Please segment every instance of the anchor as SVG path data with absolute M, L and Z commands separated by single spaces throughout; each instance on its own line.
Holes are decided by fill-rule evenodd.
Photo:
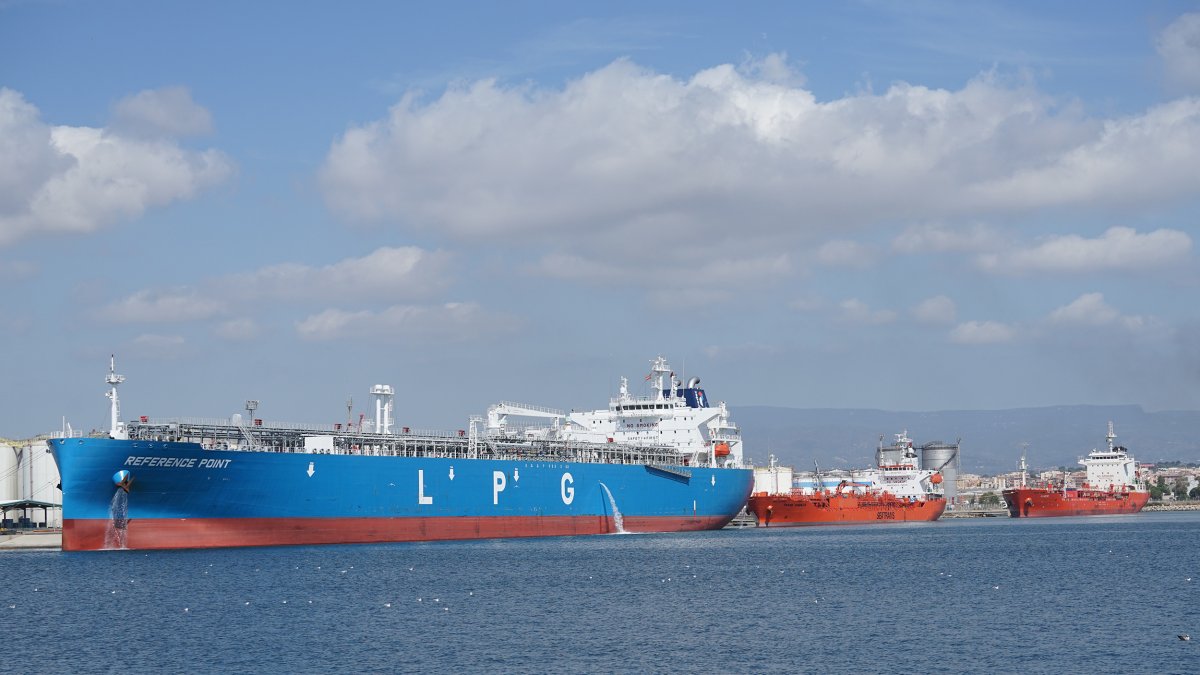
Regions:
M 132 474 L 127 470 L 119 470 L 113 475 L 112 479 L 114 484 L 128 493 L 133 480 Z

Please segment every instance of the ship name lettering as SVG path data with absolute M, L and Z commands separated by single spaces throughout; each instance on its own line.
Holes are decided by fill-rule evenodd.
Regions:
M 896 516 L 895 512 L 889 511 L 882 511 L 877 513 L 877 520 L 895 520 Z
M 196 465 L 196 458 L 166 457 L 148 456 L 128 456 L 124 465 L 127 466 L 141 466 L 165 468 L 194 468 Z
M 561 494 L 564 504 L 569 505 L 572 503 L 575 495 L 575 489 L 573 486 L 573 476 L 569 473 L 564 473 L 561 480 Z
M 201 460 L 197 468 L 208 468 L 221 469 L 225 468 L 233 461 L 229 459 L 223 459 L 207 458 Z

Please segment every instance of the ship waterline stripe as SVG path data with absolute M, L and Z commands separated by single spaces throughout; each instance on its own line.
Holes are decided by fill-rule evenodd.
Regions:
M 616 533 L 612 517 L 600 515 L 579 516 L 513 516 L 479 517 L 460 516 L 387 518 L 142 518 L 129 520 L 124 538 L 125 548 L 133 550 L 296 545 L 374 543 L 586 535 Z M 689 517 L 667 516 L 624 516 L 624 531 L 639 533 L 692 531 L 718 529 L 728 523 L 732 515 Z M 64 519 L 62 547 L 64 551 L 104 550 L 112 539 L 112 521 L 105 519 Z

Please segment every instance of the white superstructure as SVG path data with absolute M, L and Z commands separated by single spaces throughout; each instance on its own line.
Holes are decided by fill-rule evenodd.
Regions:
M 487 430 L 488 434 L 507 434 L 520 431 L 530 438 L 604 443 L 608 442 L 644 446 L 665 446 L 677 449 L 689 456 L 689 463 L 696 466 L 742 467 L 744 456 L 740 431 L 731 420 L 725 402 L 711 408 L 704 390 L 699 388 L 699 378 L 694 377 L 684 386 L 663 357 L 659 356 L 651 362 L 651 371 L 645 378 L 649 393 L 640 397 L 631 394 L 627 378 L 621 377 L 618 396 L 611 399 L 607 409 L 565 412 L 553 409 L 507 402 L 491 406 L 488 411 Z M 530 420 L 541 420 L 534 425 Z
M 1086 468 L 1086 480 L 1085 487 L 1096 490 L 1122 490 L 1127 488 L 1140 489 L 1140 481 L 1136 461 L 1123 446 L 1114 446 L 1115 433 L 1112 421 L 1108 421 L 1107 450 L 1092 450 L 1086 458 L 1080 458 L 1079 463 Z
M 125 377 L 115 373 L 115 355 L 111 355 L 110 360 L 110 371 L 105 381 L 110 385 L 110 391 L 106 394 L 110 401 L 110 427 L 109 436 L 114 439 L 128 439 L 128 434 L 124 423 L 120 421 L 120 406 L 117 389 L 118 385 L 125 381 Z
M 943 496 L 943 477 L 938 468 L 922 468 L 919 456 L 905 430 L 896 436 L 893 445 L 884 446 L 881 440 L 877 455 L 877 466 L 873 468 L 848 471 L 840 470 L 829 471 L 797 472 L 793 475 L 792 490 L 800 494 L 811 495 L 826 492 L 847 492 L 861 494 L 871 494 L 885 492 L 899 498 L 924 499 L 928 496 Z M 769 489 L 770 485 L 764 480 L 762 490 L 758 488 L 758 469 L 756 469 L 756 491 L 776 492 Z

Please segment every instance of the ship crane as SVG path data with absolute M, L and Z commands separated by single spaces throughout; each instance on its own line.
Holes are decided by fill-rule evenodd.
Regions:
M 563 411 L 545 407 L 504 401 L 488 408 L 487 428 L 491 431 L 497 431 L 502 434 L 507 431 L 508 420 L 509 416 L 518 417 L 543 419 L 550 420 L 553 429 L 557 431 L 564 421 L 571 423 Z

